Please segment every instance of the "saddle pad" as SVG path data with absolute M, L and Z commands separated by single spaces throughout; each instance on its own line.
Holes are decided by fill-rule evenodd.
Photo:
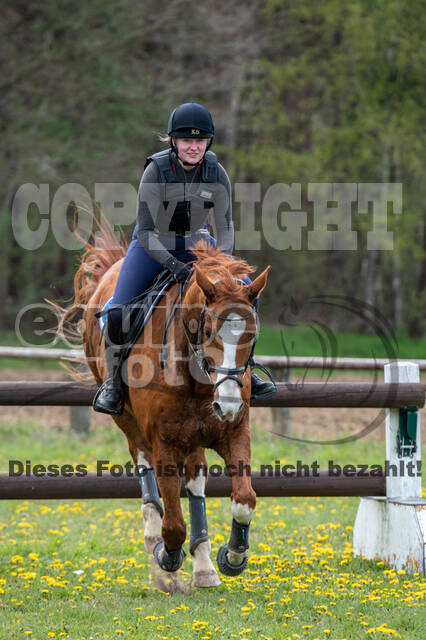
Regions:
M 162 297 L 167 290 L 175 281 L 168 270 L 164 270 L 155 278 L 147 290 L 140 295 L 130 301 L 127 305 L 123 305 L 123 315 L 126 314 L 130 315 L 123 324 L 130 326 L 130 330 L 123 340 L 123 344 L 127 343 L 127 347 L 123 351 L 122 358 L 126 359 L 142 332 L 145 326 Z M 106 303 L 101 310 L 101 314 L 97 319 L 99 330 L 103 333 L 107 314 L 102 314 L 102 312 L 108 310 L 112 305 L 113 295 Z
M 106 315 L 100 315 L 97 319 L 98 327 L 102 334 L 104 327 L 105 323 Z M 109 300 L 106 302 L 101 311 L 102 312 L 108 309 L 111 305 L 113 299 L 112 295 Z
M 136 310 L 131 312 L 130 319 L 130 325 L 131 329 L 128 336 L 128 344 L 124 354 L 124 359 L 128 358 L 131 350 L 136 343 L 142 333 L 144 328 L 162 297 L 170 286 L 175 282 L 170 273 L 166 270 L 165 274 L 166 280 L 156 279 L 154 286 L 150 286 L 149 290 L 140 297 L 136 298 L 132 301 L 132 305 L 135 305 Z

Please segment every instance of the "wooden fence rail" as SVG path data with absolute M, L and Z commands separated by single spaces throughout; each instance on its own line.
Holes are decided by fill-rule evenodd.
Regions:
M 19 476 L 11 477 L 7 474 L 0 474 L 0 499 L 64 499 L 73 500 L 103 498 L 140 498 L 141 493 L 140 480 L 136 477 L 114 477 L 106 471 L 100 476 L 92 472 L 82 477 L 72 476 L 68 478 L 62 476 L 50 477 Z M 385 477 L 367 475 L 358 477 L 332 476 L 326 470 L 318 470 L 318 477 L 313 475 L 296 477 L 272 476 L 263 475 L 258 471 L 252 471 L 251 477 L 254 490 L 259 497 L 311 496 L 385 496 Z M 231 478 L 222 475 L 218 476 L 209 475 L 206 491 L 206 497 L 228 497 L 231 493 Z M 188 496 L 182 482 L 181 497 Z
M 424 407 L 425 401 L 425 384 L 419 383 L 329 383 L 277 383 L 277 393 L 271 397 L 263 400 L 258 398 L 251 406 L 284 407 L 315 407 L 398 408 L 406 406 Z M 86 386 L 71 382 L 32 382 L 4 382 L 0 383 L 0 405 L 5 406 L 23 405 L 28 406 L 82 406 L 91 405 L 97 386 Z

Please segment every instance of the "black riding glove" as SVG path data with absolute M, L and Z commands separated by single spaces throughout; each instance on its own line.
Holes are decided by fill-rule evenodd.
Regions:
M 185 282 L 189 277 L 192 272 L 191 268 L 186 264 L 172 257 L 170 257 L 165 263 L 165 267 L 170 271 L 174 278 L 176 282 Z

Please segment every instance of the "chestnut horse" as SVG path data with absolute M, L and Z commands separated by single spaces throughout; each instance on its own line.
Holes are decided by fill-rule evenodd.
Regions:
M 250 369 L 247 364 L 257 335 L 257 314 L 252 304 L 266 285 L 269 267 L 248 286 L 239 279 L 255 269 L 249 265 L 201 242 L 193 250 L 196 257 L 193 273 L 185 288 L 178 284 L 171 286 L 154 312 L 122 368 L 126 391 L 124 413 L 112 418 L 127 437 L 129 450 L 141 480 L 145 547 L 163 571 L 174 572 L 182 565 L 185 554 L 182 548 L 186 537 L 186 528 L 180 505 L 182 474 L 190 503 L 191 526 L 190 549 L 194 563 L 193 584 L 200 587 L 217 586 L 220 581 L 210 558 L 211 547 L 208 535 L 204 500 L 207 464 L 204 447 L 212 448 L 224 459 L 227 473 L 232 477 L 231 509 L 233 518 L 229 542 L 219 549 L 217 560 L 221 573 L 236 576 L 246 568 L 249 526 L 256 501 L 249 474 L 250 456 L 249 407 L 250 401 Z M 112 296 L 125 251 L 108 228 L 96 236 L 96 246 L 87 245 L 74 281 L 74 304 L 65 315 L 78 308 L 83 309 L 82 332 L 86 358 L 97 383 L 102 383 L 106 375 L 104 345 L 95 315 Z M 162 348 L 166 319 L 170 324 L 166 333 L 166 349 Z M 165 366 L 160 364 L 160 353 L 166 353 Z M 159 497 L 158 486 L 163 500 L 164 512 Z M 174 304 L 175 314 L 169 314 Z

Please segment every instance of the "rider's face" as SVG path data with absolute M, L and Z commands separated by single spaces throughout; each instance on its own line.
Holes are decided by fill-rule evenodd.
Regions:
M 174 139 L 178 151 L 179 157 L 183 163 L 194 164 L 200 161 L 203 157 L 205 153 L 207 145 L 209 141 L 208 139 L 196 138 L 178 138 Z

